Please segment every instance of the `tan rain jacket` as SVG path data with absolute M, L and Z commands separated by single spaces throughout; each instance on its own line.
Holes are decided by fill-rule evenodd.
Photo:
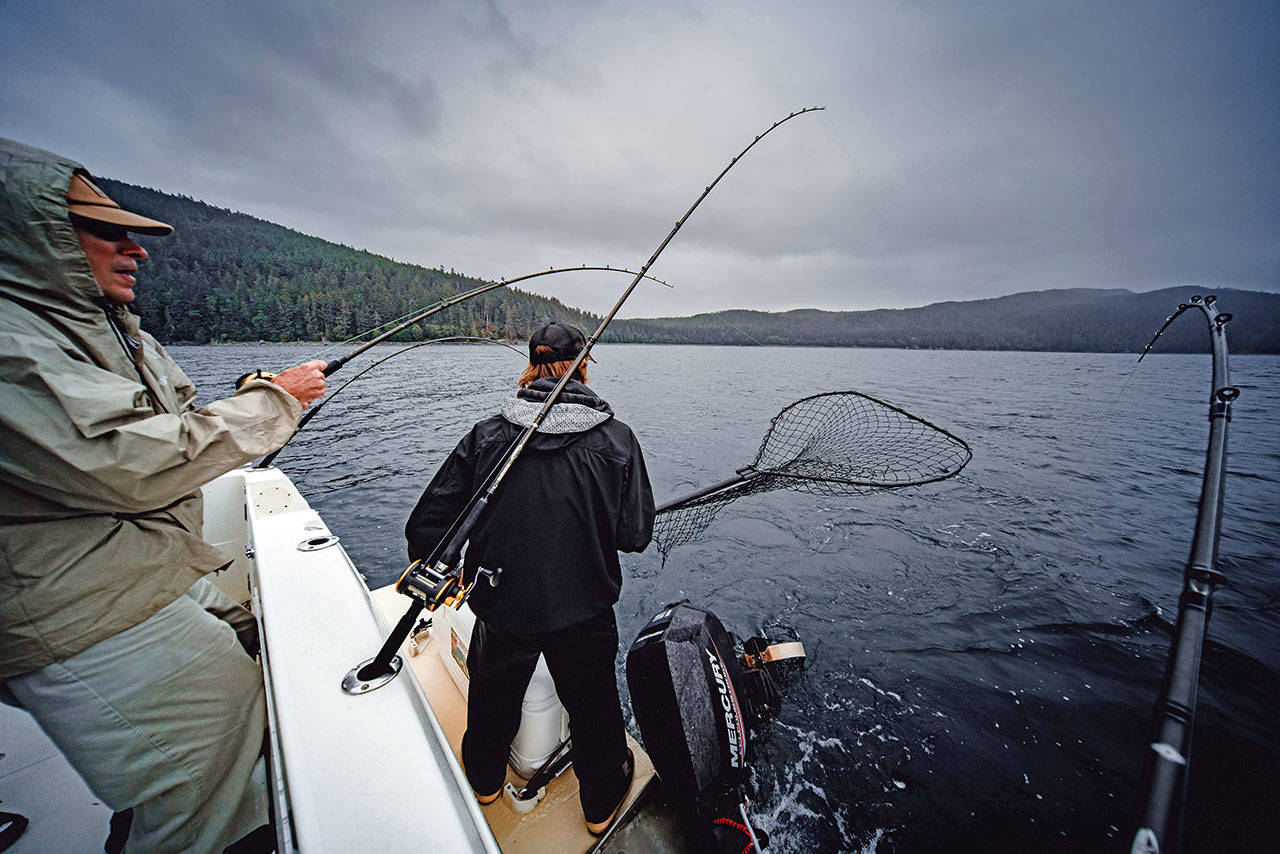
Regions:
M 68 218 L 65 195 L 78 163 L 0 138 L 0 438 L 0 679 L 32 671 L 73 655 L 144 620 L 183 594 L 199 578 L 228 562 L 203 540 L 200 485 L 283 444 L 294 430 L 302 408 L 294 398 L 272 383 L 254 380 L 231 398 L 194 409 L 195 387 L 159 345 L 122 306 L 102 307 L 100 292 Z M 144 345 L 132 359 L 107 322 L 106 310 L 114 310 L 128 334 Z

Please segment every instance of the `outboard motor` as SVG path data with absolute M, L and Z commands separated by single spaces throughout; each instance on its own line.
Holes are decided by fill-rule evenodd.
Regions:
M 744 788 L 749 730 L 777 712 L 782 692 L 779 683 L 781 661 L 804 657 L 803 646 L 795 642 L 773 645 L 761 638 L 750 639 L 741 654 L 735 651 L 732 637 L 713 614 L 684 602 L 668 606 L 648 623 L 634 641 L 627 655 L 627 682 L 637 723 L 658 775 L 673 792 L 691 802 L 695 850 L 745 852 L 752 844 L 760 851 L 762 842 L 748 821 Z

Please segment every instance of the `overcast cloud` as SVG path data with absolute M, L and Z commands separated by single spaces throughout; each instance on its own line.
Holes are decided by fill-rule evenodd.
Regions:
M 803 106 L 824 105 L 828 111 L 797 118 L 762 142 L 718 186 L 651 271 L 677 286 L 640 288 L 621 316 L 671 315 L 729 308 L 875 309 L 1074 286 L 1146 289 L 1186 283 L 1280 291 L 1280 5 L 1261 3 L 883 2 L 274 2 L 4 2 L 0 11 L 0 134 L 76 158 L 97 174 L 187 195 L 401 260 L 492 278 L 577 263 L 639 266 L 727 160 L 774 121 Z M 541 278 L 535 290 L 600 313 L 613 304 L 625 278 Z

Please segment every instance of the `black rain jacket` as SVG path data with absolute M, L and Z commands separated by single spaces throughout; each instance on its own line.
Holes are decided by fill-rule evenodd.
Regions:
M 469 574 L 478 566 L 503 570 L 496 588 L 481 579 L 468 601 L 476 615 L 488 624 L 509 632 L 540 633 L 561 629 L 595 616 L 618 601 L 622 581 L 618 551 L 642 552 L 651 539 L 655 507 L 640 445 L 629 427 L 615 418 L 608 404 L 580 382 L 570 381 L 500 486 L 477 530 L 472 533 L 463 562 Z M 542 378 L 504 402 L 502 413 L 477 423 L 439 469 L 410 516 L 405 529 L 410 559 L 427 558 L 545 401 L 557 380 Z

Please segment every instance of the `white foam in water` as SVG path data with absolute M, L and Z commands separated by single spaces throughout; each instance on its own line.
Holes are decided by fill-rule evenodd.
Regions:
M 860 850 L 860 854 L 877 854 L 877 848 L 879 843 L 882 839 L 885 831 L 877 827 L 871 840 Z
M 805 850 L 811 847 L 811 841 L 801 838 L 796 818 L 807 818 L 833 823 L 841 836 L 849 833 L 848 821 L 844 812 L 849 805 L 831 802 L 825 789 L 813 781 L 818 778 L 811 766 L 823 768 L 823 760 L 815 756 L 817 748 L 834 749 L 847 754 L 846 744 L 841 738 L 819 736 L 815 733 L 778 721 L 775 726 L 792 734 L 795 739 L 795 759 L 780 768 L 769 769 L 777 774 L 777 791 L 783 794 L 778 800 L 767 805 L 759 798 L 754 801 L 751 816 L 773 839 L 770 847 L 774 850 Z M 803 801 L 817 798 L 820 807 L 817 811 Z M 751 767 L 752 777 L 767 771 Z
M 900 703 L 904 702 L 900 694 L 882 689 L 877 686 L 866 677 L 861 677 L 858 681 L 882 696 L 890 698 Z
M 965 539 L 963 526 L 959 524 L 950 524 L 936 529 L 937 533 L 952 537 L 969 549 L 990 553 L 999 551 L 998 546 L 993 542 L 984 544 L 983 540 L 994 540 L 993 535 L 985 531 L 980 531 L 971 539 Z

